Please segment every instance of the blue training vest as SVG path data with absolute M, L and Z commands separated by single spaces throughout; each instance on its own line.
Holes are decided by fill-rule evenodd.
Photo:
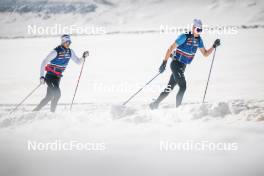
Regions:
M 51 63 L 49 64 L 48 64 L 46 69 L 49 74 L 61 75 L 63 71 L 64 71 L 68 64 L 71 57 L 71 50 L 70 48 L 66 48 L 61 45 L 53 49 L 57 52 L 57 56 L 49 62 Z
M 184 43 L 178 46 L 175 52 L 174 53 L 173 58 L 185 64 L 190 64 L 192 61 L 194 57 L 198 47 L 198 45 L 201 39 L 199 35 L 199 37 L 194 37 L 193 34 L 189 33 L 188 34 L 184 34 L 186 35 L 186 39 Z

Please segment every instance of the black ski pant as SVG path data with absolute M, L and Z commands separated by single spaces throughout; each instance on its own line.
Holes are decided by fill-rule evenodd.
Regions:
M 47 74 L 46 73 L 45 79 L 45 83 L 46 83 L 48 87 L 47 86 L 47 91 L 46 95 L 37 106 L 33 111 L 38 111 L 51 101 L 50 110 L 51 112 L 55 112 L 57 105 L 61 95 L 61 92 L 59 87 L 60 81 L 61 78 L 55 75 Z
M 171 70 L 172 72 L 169 82 L 167 86 L 164 90 L 160 95 L 156 101 L 159 103 L 168 96 L 168 94 L 172 91 L 176 84 L 180 85 L 179 86 L 179 90 L 176 97 L 176 106 L 177 108 L 180 104 L 181 105 L 184 94 L 186 90 L 186 82 L 185 78 L 184 73 L 186 66 L 186 65 L 177 60 L 173 60 L 170 65 Z

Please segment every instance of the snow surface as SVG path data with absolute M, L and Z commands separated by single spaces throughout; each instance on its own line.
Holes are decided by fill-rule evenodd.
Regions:
M 36 3 L 20 6 L 23 1 L 0 1 L 0 11 L 1 37 L 22 37 L 24 38 L 0 39 L 0 159 L 0 175 L 39 176 L 53 175 L 134 176 L 156 176 L 195 175 L 262 176 L 264 172 L 263 166 L 264 130 L 263 126 L 264 114 L 264 69 L 263 28 L 249 29 L 240 28 L 237 35 L 215 35 L 206 33 L 202 35 L 206 47 L 210 46 L 217 37 L 221 38 L 222 44 L 217 50 L 216 56 L 205 104 L 201 104 L 212 56 L 205 58 L 198 52 L 193 63 L 186 68 L 187 90 L 181 108 L 175 108 L 175 98 L 177 87 L 162 103 L 160 109 L 150 111 L 148 105 L 166 85 L 171 73 L 169 68 L 137 96 L 126 106 L 121 106 L 126 99 L 155 75 L 167 48 L 175 40 L 176 34 L 165 34 L 153 33 L 135 34 L 119 33 L 110 35 L 88 36 L 72 36 L 72 47 L 79 56 L 87 48 L 91 53 L 86 62 L 73 109 L 69 112 L 69 104 L 72 98 L 80 67 L 71 62 L 68 67 L 61 82 L 62 97 L 56 113 L 50 113 L 48 106 L 38 113 L 30 112 L 45 94 L 45 85 L 39 89 L 13 114 L 8 114 L 38 83 L 40 63 L 47 53 L 59 43 L 59 39 L 54 37 L 28 38 L 24 31 L 25 24 L 34 23 L 49 25 L 67 18 L 69 23 L 106 25 L 109 30 L 116 31 L 158 29 L 160 24 L 181 25 L 192 19 L 193 15 L 182 15 L 188 7 L 193 6 L 193 14 L 203 18 L 205 23 L 216 25 L 240 25 L 263 24 L 263 1 L 257 1 L 189 1 L 162 1 L 150 0 L 146 1 L 96 0 L 85 4 L 96 6 L 95 11 L 82 14 L 80 4 L 87 1 L 68 1 L 62 7 L 55 1 L 40 1 L 43 3 L 50 2 L 54 8 L 71 8 L 71 13 L 62 12 L 58 13 L 46 12 L 45 4 L 38 8 Z M 27 151 L 27 140 L 45 142 L 77 140 L 84 142 L 103 142 L 106 146 L 106 151 Z M 237 143 L 238 151 L 160 151 L 160 141 L 184 142 L 189 141 L 204 141 Z M 20 10 L 10 14 L 15 2 Z M 25 11 L 26 7 L 36 9 L 31 14 Z M 49 18 L 43 17 L 50 14 Z

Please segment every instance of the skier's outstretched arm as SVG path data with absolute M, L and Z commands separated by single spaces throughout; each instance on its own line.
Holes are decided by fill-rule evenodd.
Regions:
M 57 52 L 54 50 L 50 52 L 42 62 L 41 64 L 40 73 L 40 78 L 44 77 L 45 73 L 45 68 L 48 63 L 57 56 Z
M 220 46 L 220 39 L 216 39 L 213 45 L 210 49 L 205 49 L 205 47 L 202 47 L 201 46 L 200 50 L 203 55 L 203 56 L 208 57 L 213 51 L 216 47 Z M 203 44 L 201 45 L 203 46 Z
M 84 52 L 82 57 L 80 58 L 77 56 L 73 50 L 71 50 L 71 59 L 76 63 L 80 65 L 80 64 L 84 62 L 85 58 L 89 55 L 89 52 L 87 51 Z
M 200 48 L 200 50 L 204 57 L 208 57 L 212 52 L 214 49 L 212 46 L 210 49 Z
M 71 52 L 71 58 L 76 64 L 80 65 L 84 60 L 83 58 L 79 58 L 72 49 Z
M 173 51 L 177 46 L 175 42 L 168 48 L 168 49 L 165 56 L 164 61 L 166 61 L 170 58 L 171 54 Z
M 166 66 L 167 62 L 171 55 L 171 54 L 173 51 L 177 46 L 175 42 L 168 48 L 168 49 L 166 53 L 165 58 L 164 58 L 162 63 L 160 67 L 159 68 L 159 72 L 162 73 L 165 71 Z

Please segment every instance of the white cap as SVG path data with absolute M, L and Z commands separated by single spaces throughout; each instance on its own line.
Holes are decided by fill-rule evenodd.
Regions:
M 199 19 L 194 19 L 193 22 L 193 26 L 201 29 L 202 27 L 202 21 Z
M 69 41 L 71 42 L 70 35 L 65 34 L 61 36 L 61 42 L 62 44 Z

